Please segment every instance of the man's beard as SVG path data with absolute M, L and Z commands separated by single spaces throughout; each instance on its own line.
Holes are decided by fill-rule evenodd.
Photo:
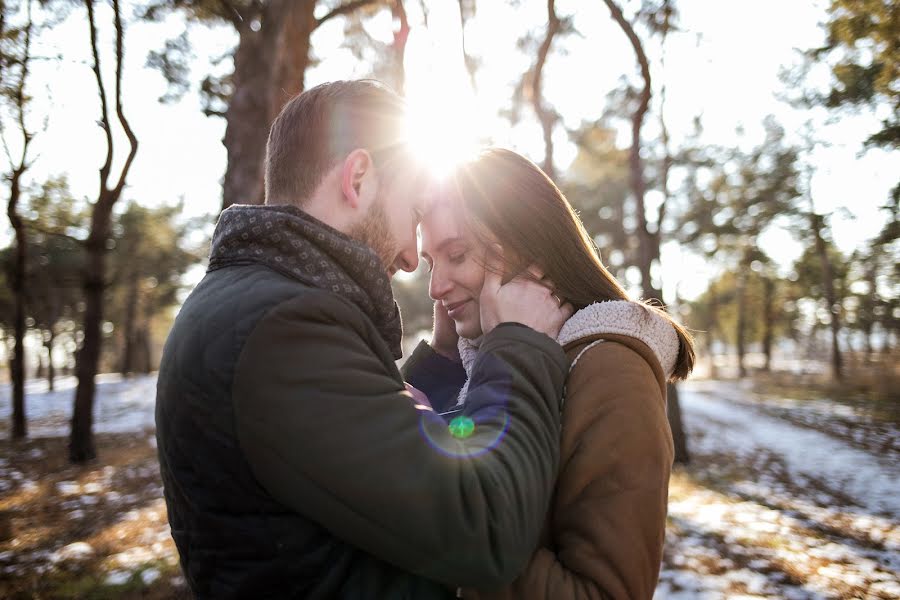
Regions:
M 378 255 L 385 271 L 389 273 L 397 254 L 396 244 L 389 230 L 387 218 L 384 208 L 384 199 L 379 196 L 375 200 L 364 217 L 350 228 L 348 235 L 354 239 L 367 245 Z

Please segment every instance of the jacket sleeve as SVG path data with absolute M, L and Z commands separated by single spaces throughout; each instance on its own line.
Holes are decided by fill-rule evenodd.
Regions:
M 664 541 L 669 477 L 671 470 L 673 453 L 663 394 L 651 366 L 634 351 L 615 342 L 603 342 L 587 351 L 576 364 L 568 380 L 563 422 L 564 457 L 569 457 L 561 467 L 550 522 L 549 543 L 536 551 L 524 573 L 514 584 L 514 598 L 549 600 L 555 598 L 637 600 L 651 599 L 657 583 Z M 476 595 L 483 599 L 494 597 L 488 593 Z
M 485 337 L 482 358 L 474 365 L 481 382 L 469 392 L 466 414 L 474 427 L 464 439 L 453 438 L 442 418 L 432 411 L 415 408 L 389 353 L 373 326 L 354 306 L 334 295 L 316 291 L 283 303 L 269 311 L 249 335 L 238 359 L 233 389 L 237 435 L 247 459 L 260 484 L 279 502 L 316 522 L 350 544 L 413 573 L 451 585 L 499 585 L 513 579 L 524 566 L 536 543 L 549 501 L 558 461 L 558 410 L 567 363 L 561 348 L 551 339 L 528 328 L 502 325 Z
M 466 373 L 461 362 L 453 361 L 437 353 L 428 343 L 423 340 L 417 346 L 402 366 L 402 373 L 405 380 L 427 395 L 435 412 L 441 412 L 448 409 L 456 404 L 457 397 L 466 379 Z

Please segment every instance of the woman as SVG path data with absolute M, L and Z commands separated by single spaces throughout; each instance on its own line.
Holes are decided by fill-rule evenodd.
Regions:
M 464 402 L 466 385 L 458 395 L 445 392 L 465 377 L 456 360 L 467 370 L 476 359 L 481 328 L 478 303 L 485 272 L 500 263 L 506 276 L 530 272 L 550 286 L 559 303 L 570 303 L 576 311 L 563 327 L 558 339 L 571 361 L 562 413 L 560 464 L 556 488 L 540 544 L 521 576 L 504 590 L 464 590 L 464 598 L 651 598 L 657 583 L 665 531 L 668 483 L 673 457 L 672 439 L 666 416 L 666 381 L 684 379 L 692 369 L 694 357 L 691 336 L 660 309 L 633 301 L 602 264 L 591 240 L 566 198 L 536 165 L 512 151 L 492 148 L 458 171 L 454 189 L 436 204 L 422 222 L 422 254 L 431 269 L 429 293 L 436 302 L 436 329 L 431 348 L 420 345 L 406 366 L 407 378 L 417 387 Z

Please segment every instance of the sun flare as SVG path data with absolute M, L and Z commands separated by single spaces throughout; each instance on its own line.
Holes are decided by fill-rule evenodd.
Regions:
M 406 97 L 409 109 L 408 130 L 407 135 L 417 155 L 435 176 L 446 176 L 457 165 L 474 156 L 479 146 L 478 126 L 480 116 L 468 76 L 460 59 L 461 54 L 458 44 L 459 34 L 447 25 L 454 20 L 447 20 L 442 27 L 413 31 L 410 36 L 405 61 L 406 83 Z
M 473 131 L 471 113 L 465 110 L 463 97 L 453 99 L 445 97 L 422 103 L 410 102 L 410 114 L 408 122 L 408 137 L 418 159 L 424 163 L 433 176 L 445 177 L 458 165 L 474 157 L 479 147 Z

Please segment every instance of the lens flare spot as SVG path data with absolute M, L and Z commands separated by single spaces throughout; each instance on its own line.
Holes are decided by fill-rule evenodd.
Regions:
M 470 418 L 463 415 L 459 415 L 451 420 L 448 426 L 450 432 L 453 437 L 460 439 L 464 439 L 469 437 L 473 434 L 475 427 L 474 421 Z

